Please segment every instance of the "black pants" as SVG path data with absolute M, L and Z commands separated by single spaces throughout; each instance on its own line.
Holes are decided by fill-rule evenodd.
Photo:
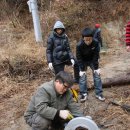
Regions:
M 50 130 L 63 130 L 65 126 L 66 121 L 62 120 L 61 118 L 61 120 L 57 119 L 59 120 L 54 120 L 52 121 L 48 119 L 46 119 L 40 116 L 36 113 L 32 116 L 28 117 L 28 119 L 25 119 L 27 124 L 31 127 L 32 127 L 32 130 L 48 130 L 50 127 L 51 129 Z
M 54 70 L 55 74 L 59 73 L 60 71 L 64 71 L 65 65 L 69 65 L 67 66 L 72 65 L 71 61 L 70 60 L 63 63 L 52 66 L 54 67 Z M 74 72 L 74 79 L 75 83 L 79 83 L 79 67 L 77 62 L 75 59 L 75 63 L 73 68 Z

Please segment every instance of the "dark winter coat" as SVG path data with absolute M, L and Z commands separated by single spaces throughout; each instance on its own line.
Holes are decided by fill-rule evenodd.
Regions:
M 62 35 L 58 35 L 55 31 L 56 28 L 63 28 L 65 32 L 65 29 L 62 22 L 58 21 L 54 26 L 54 28 L 53 32 L 49 37 L 47 43 L 47 48 L 46 52 L 47 60 L 48 63 L 53 63 L 53 65 L 58 64 L 60 64 L 70 60 L 70 59 L 74 59 L 74 58 L 70 49 L 68 38 L 66 34 L 64 32 Z
M 93 42 L 89 45 L 86 45 L 82 39 L 81 39 L 77 45 L 76 48 L 76 55 L 80 69 L 82 70 L 80 71 L 85 71 L 85 67 L 87 63 L 92 63 L 94 67 L 95 70 L 98 69 L 99 65 L 98 58 L 99 60 L 99 47 L 98 42 L 94 41 L 91 41 Z
M 99 42 L 100 46 L 103 47 L 102 43 L 101 30 L 100 28 L 96 28 L 98 29 L 94 29 L 93 39 L 98 42 Z

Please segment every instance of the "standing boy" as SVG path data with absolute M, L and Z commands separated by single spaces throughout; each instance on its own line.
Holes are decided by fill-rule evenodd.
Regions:
M 92 70 L 94 82 L 94 84 L 96 96 L 99 100 L 103 101 L 106 99 L 103 97 L 102 90 L 102 82 L 100 76 L 99 61 L 98 63 L 99 55 L 99 47 L 98 42 L 94 41 L 93 38 L 93 31 L 89 28 L 85 28 L 82 32 L 82 38 L 77 45 L 76 50 L 76 55 L 80 69 L 80 74 L 79 72 L 80 78 L 79 82 L 81 97 L 81 102 L 85 101 L 87 99 L 88 93 L 86 79 L 87 81 L 86 72 L 88 65 Z
M 93 39 L 99 43 L 99 48 L 100 46 L 99 50 L 100 49 L 103 47 L 101 33 L 101 27 L 100 29 L 101 25 L 99 24 L 95 24 L 94 35 L 93 34 Z
M 62 22 L 61 21 L 57 21 L 54 26 L 52 34 L 49 37 L 47 43 L 47 48 L 46 53 L 47 57 L 47 61 L 49 65 L 49 67 L 52 71 L 53 69 L 56 75 L 59 72 L 64 70 L 65 65 L 72 65 L 74 69 L 74 74 L 75 82 L 78 83 L 79 81 L 79 68 L 77 63 L 71 51 L 69 44 L 68 38 L 66 34 L 65 33 L 65 28 Z

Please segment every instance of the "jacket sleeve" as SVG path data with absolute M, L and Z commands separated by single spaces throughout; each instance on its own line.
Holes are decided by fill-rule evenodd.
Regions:
M 47 46 L 46 53 L 47 61 L 48 63 L 52 63 L 53 61 L 53 47 L 54 45 L 53 40 L 50 36 L 47 41 Z
M 84 116 L 83 113 L 83 108 L 82 110 L 80 106 L 82 105 L 80 103 L 76 103 L 73 98 L 71 93 L 68 100 L 68 110 L 71 112 L 74 117 L 80 117 Z
M 35 100 L 34 100 L 36 112 L 42 117 L 46 118 L 47 119 L 53 120 L 58 110 L 50 106 L 50 97 L 48 93 L 47 93 L 45 89 L 41 88 L 39 88 L 35 95 Z
M 82 60 L 81 52 L 80 47 L 78 44 L 76 47 L 76 56 L 78 63 L 79 66 L 81 71 L 84 71 L 85 70 L 85 66 Z
M 99 55 L 99 46 L 97 42 L 95 42 L 95 48 L 94 53 L 93 60 L 92 60 L 94 65 L 94 69 L 97 70 L 99 67 L 99 61 L 98 63 Z
M 74 57 L 71 51 L 68 38 L 66 35 L 67 44 L 66 42 L 67 47 L 67 51 L 70 57 L 70 59 L 74 59 Z
M 126 46 L 130 46 L 130 22 L 128 22 L 126 26 L 126 32 L 125 37 L 126 35 L 125 43 L 126 41 Z
M 97 37 L 99 42 L 101 46 L 102 47 L 103 47 L 101 34 L 101 31 L 97 33 Z

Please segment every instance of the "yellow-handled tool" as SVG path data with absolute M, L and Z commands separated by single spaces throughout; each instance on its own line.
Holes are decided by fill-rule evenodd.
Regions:
M 74 118 L 72 114 L 69 112 L 69 114 L 67 118 L 69 120 L 73 119 Z
M 78 102 L 78 93 L 76 92 L 77 91 L 71 88 L 70 89 L 70 90 L 72 94 L 75 101 Z

